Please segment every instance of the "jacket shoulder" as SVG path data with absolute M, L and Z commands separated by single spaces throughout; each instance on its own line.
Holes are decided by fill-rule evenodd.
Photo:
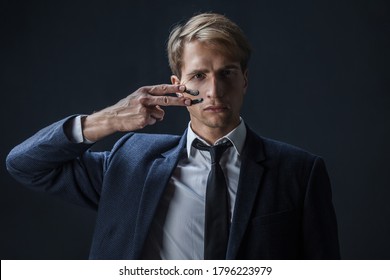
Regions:
M 318 156 L 300 147 L 291 144 L 276 140 L 264 137 L 259 137 L 262 141 L 264 146 L 265 152 L 269 155 L 284 157 L 294 157 L 303 158 L 301 157 L 309 158 L 318 157 Z
M 141 133 L 137 133 L 131 132 L 133 133 L 128 133 L 119 139 L 116 143 L 113 148 L 115 149 L 119 146 L 128 145 L 140 144 L 142 143 L 143 145 L 150 144 L 157 144 L 161 145 L 168 144 L 173 142 L 176 143 L 180 140 L 182 136 L 177 135 L 165 134 L 161 134 Z
M 124 152 L 149 153 L 162 153 L 173 148 L 178 145 L 182 137 L 178 135 L 162 134 L 135 133 L 134 133 L 128 133 L 118 140 L 112 149 L 111 154 L 114 154 L 120 152 Z

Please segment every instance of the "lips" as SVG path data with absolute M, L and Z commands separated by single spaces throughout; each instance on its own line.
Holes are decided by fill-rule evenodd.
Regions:
M 213 112 L 222 112 L 226 110 L 228 110 L 228 106 L 222 104 L 220 105 L 210 105 L 205 107 L 204 110 L 204 111 Z

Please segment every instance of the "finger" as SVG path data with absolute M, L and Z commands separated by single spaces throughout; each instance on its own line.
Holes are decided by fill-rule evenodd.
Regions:
M 186 89 L 187 88 L 183 85 L 176 85 L 164 84 L 160 84 L 162 85 L 146 86 L 142 87 L 140 90 L 146 93 L 148 93 L 152 95 L 158 95 L 162 96 L 168 94 L 177 93 L 183 93 Z
M 152 125 L 154 124 L 159 120 L 150 115 L 146 120 L 146 125 Z
M 152 111 L 151 109 L 150 116 L 152 117 L 158 121 L 162 121 L 164 117 L 165 113 L 164 110 L 161 109 L 160 106 L 156 106 Z
M 203 98 L 197 98 L 199 99 L 195 99 L 191 100 L 191 105 L 193 105 L 203 102 Z
M 143 98 L 141 102 L 146 106 L 157 106 L 155 105 L 164 106 L 190 106 L 191 104 L 191 99 L 189 98 L 184 97 L 164 96 L 148 96 L 147 98 Z
M 193 96 L 195 96 L 199 95 L 199 91 L 198 90 L 194 90 L 188 89 L 186 88 L 184 92 Z

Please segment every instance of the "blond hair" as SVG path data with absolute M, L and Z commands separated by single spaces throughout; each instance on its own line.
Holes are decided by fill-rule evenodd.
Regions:
M 222 15 L 214 13 L 203 13 L 190 18 L 186 23 L 176 25 L 171 32 L 167 44 L 167 50 L 169 63 L 172 73 L 180 78 L 181 74 L 181 69 L 183 65 L 182 56 L 185 43 L 196 40 L 212 45 L 216 45 L 227 55 L 232 58 L 237 58 L 241 65 L 242 71 L 246 71 L 251 52 L 251 49 L 248 41 L 240 28 L 236 24 L 226 17 Z

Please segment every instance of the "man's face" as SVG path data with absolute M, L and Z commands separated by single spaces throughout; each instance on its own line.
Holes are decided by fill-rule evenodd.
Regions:
M 191 126 L 194 131 L 201 136 L 210 135 L 222 136 L 234 129 L 239 123 L 240 111 L 247 86 L 247 72 L 243 73 L 239 61 L 232 59 L 220 51 L 220 46 L 212 46 L 198 41 L 194 41 L 185 44 L 182 61 L 183 65 L 181 71 L 182 76 L 181 80 L 176 76 L 172 76 L 172 83 L 177 84 L 184 84 L 187 89 L 198 90 L 200 95 L 196 97 L 205 99 L 201 103 L 187 107 L 190 114 Z

